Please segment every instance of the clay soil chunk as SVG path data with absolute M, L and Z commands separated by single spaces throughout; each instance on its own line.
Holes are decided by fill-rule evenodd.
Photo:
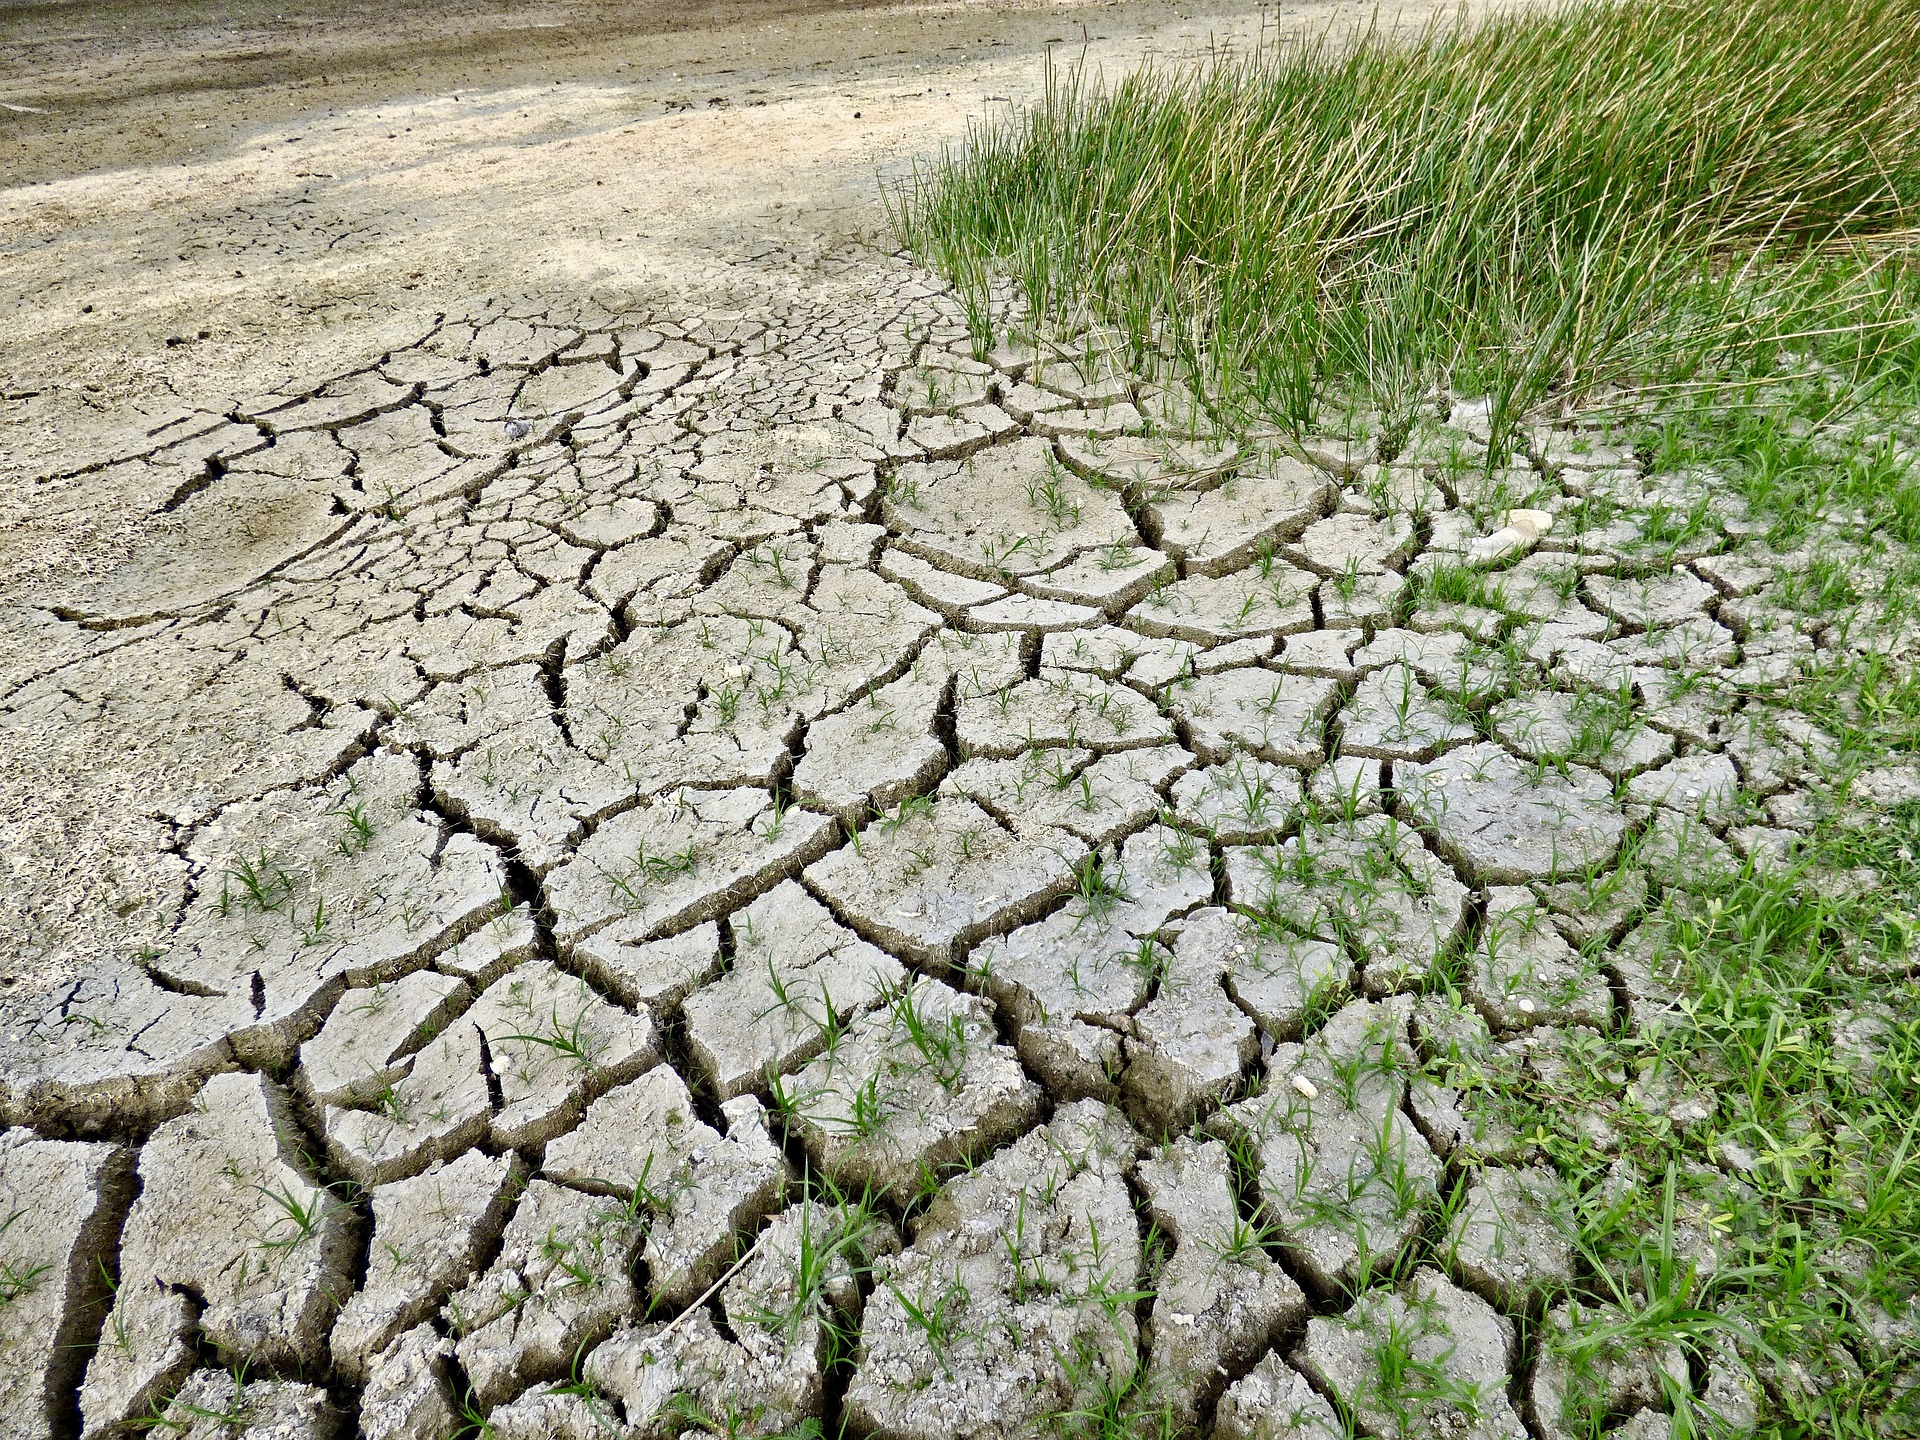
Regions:
M 955 735 L 964 755 L 1003 759 L 1042 746 L 1077 746 L 1103 752 L 1164 744 L 1172 740 L 1172 730 L 1150 702 L 1129 688 L 1091 676 L 1062 673 L 1054 677 L 1026 681 L 1005 691 L 960 696 Z
M 1486 916 L 1470 957 L 1464 987 L 1467 996 L 1492 1027 L 1508 1032 L 1538 1025 L 1582 1025 L 1603 1029 L 1610 1021 L 1613 1002 L 1607 979 L 1596 963 L 1571 947 L 1554 925 L 1550 911 L 1525 887 L 1496 886 L 1488 888 Z
M 469 1004 L 474 992 L 457 978 L 423 970 L 407 975 L 389 985 L 351 989 L 342 995 L 319 1034 L 301 1046 L 296 1086 L 314 1105 L 346 1105 L 372 1099 L 405 1076 L 406 1066 L 401 1061 L 446 1027 L 450 1019 Z
M 601 998 L 589 985 L 543 960 L 516 968 L 489 987 L 462 1017 L 421 1052 L 408 1075 L 367 1110 L 326 1109 L 329 1144 L 338 1162 L 363 1183 L 378 1183 L 423 1170 L 433 1159 L 456 1154 L 486 1134 L 503 1147 L 540 1143 L 572 1127 L 591 1098 L 660 1062 L 659 1038 L 650 1016 L 626 1012 Z
M 1558 1174 L 1539 1166 L 1517 1169 L 1487 1166 L 1477 1174 L 1449 1233 L 1442 1255 L 1459 1282 L 1508 1313 L 1521 1313 L 1545 1296 L 1562 1289 L 1573 1282 L 1573 1227 L 1565 1211 Z
M 1125 1181 L 1139 1140 L 1095 1101 L 1063 1106 L 1046 1127 L 1031 1132 L 945 1187 L 915 1228 L 914 1243 L 899 1257 L 881 1262 L 864 1320 L 845 1406 L 855 1427 L 915 1440 L 1028 1434 L 1047 1417 L 1092 1403 L 1098 1392 L 1131 1376 L 1140 1350 L 1132 1305 L 1108 1301 L 1137 1287 L 1141 1261 L 1138 1226 Z M 934 1321 L 940 1340 L 911 1318 L 909 1305 Z
M 466 1282 L 500 1236 L 517 1186 L 525 1181 L 525 1169 L 512 1157 L 492 1157 L 472 1150 L 452 1161 L 437 1164 L 417 1177 L 374 1187 L 372 1197 L 373 1226 L 366 1279 L 344 1306 L 331 1334 L 331 1351 L 335 1363 L 348 1376 L 365 1376 L 369 1363 L 404 1331 L 425 1320 L 453 1288 Z
M 1084 842 L 1065 832 L 1041 828 L 1025 834 L 1011 833 L 971 801 L 943 793 L 935 802 L 906 802 L 862 829 L 859 844 L 838 849 L 806 869 L 805 883 L 868 940 L 920 963 L 936 965 L 950 961 L 955 950 L 1031 918 L 1074 886 L 1074 867 L 1088 851 Z
M 1177 489 L 1153 497 L 1146 506 L 1152 532 L 1169 553 L 1185 562 L 1188 574 L 1223 575 L 1251 562 L 1260 548 L 1299 535 L 1329 505 L 1333 487 L 1323 475 L 1303 463 L 1276 457 L 1261 464 L 1259 471 L 1240 474 L 1208 490 Z
M 1298 1287 L 1260 1245 L 1258 1230 L 1237 1213 L 1227 1150 L 1221 1143 L 1184 1137 L 1139 1165 L 1139 1176 L 1155 1222 L 1176 1248 L 1161 1270 L 1146 1336 L 1150 1356 L 1149 1383 L 1155 1393 L 1171 1398 L 1176 1419 L 1189 1424 L 1220 1392 L 1224 1376 L 1242 1370 L 1282 1332 L 1306 1317 L 1307 1300 Z
M 204 1370 L 195 1372 L 167 1404 L 155 1428 L 184 1440 L 326 1440 L 334 1432 L 338 1412 L 325 1391 L 312 1385 L 272 1379 L 240 1382 L 232 1371 Z
M 882 1006 L 856 1019 L 842 1037 L 783 1087 L 794 1127 L 818 1169 L 842 1187 L 868 1187 L 902 1205 L 913 1196 L 923 1177 L 995 1148 L 1026 1130 L 1037 1117 L 1043 1094 L 1024 1074 L 1013 1051 L 997 1042 L 988 1003 L 927 978 L 907 982 L 891 992 Z
M 684 1006 L 690 1053 L 696 1065 L 724 1100 L 758 1089 L 813 1057 L 825 1044 L 833 1026 L 880 1003 L 884 994 L 903 980 L 906 972 L 897 960 L 840 925 L 822 904 L 796 883 L 789 880 L 735 914 L 731 923 L 735 951 L 730 971 L 688 998 Z
M 1677 1344 L 1627 1338 L 1594 1337 L 1589 1332 L 1623 1324 L 1627 1317 L 1618 1309 L 1567 1302 L 1554 1306 L 1547 1314 L 1536 1348 L 1536 1360 L 1524 1392 L 1529 1417 L 1548 1440 L 1565 1440 L 1584 1434 L 1604 1416 L 1666 1410 L 1670 1384 L 1685 1392 L 1693 1390 L 1687 1357 Z
M 1345 754 L 1393 760 L 1428 761 L 1440 752 L 1472 741 L 1476 736 L 1469 718 L 1461 709 L 1433 696 L 1409 666 L 1398 664 L 1382 667 L 1362 680 L 1339 716 L 1340 751 Z
M 1228 974 L 1246 954 L 1238 928 L 1223 910 L 1212 908 L 1195 912 L 1182 927 L 1162 970 L 1158 994 L 1132 1016 L 1125 1045 L 1127 1069 L 1121 1085 L 1130 1111 L 1149 1134 L 1172 1134 L 1184 1129 L 1235 1092 L 1260 1049 L 1256 1021 L 1230 996 Z
M 1268 639 L 1306 632 L 1315 628 L 1312 600 L 1317 578 L 1278 560 L 1219 577 L 1197 574 L 1149 594 L 1129 613 L 1128 624 L 1148 636 L 1178 639 L 1206 645 L 1259 637 Z
M 992 997 L 1023 1061 L 1057 1095 L 1111 1099 L 1117 1094 L 1116 1081 L 1124 1067 L 1122 1040 L 1131 1016 L 1145 1002 L 1154 971 L 1168 956 L 1153 937 L 1175 916 L 1206 900 L 1212 890 L 1205 849 L 1185 833 L 1157 825 L 1130 838 L 1120 850 L 1100 853 L 1100 891 L 1075 896 L 1046 919 L 983 942 L 968 958 L 969 984 Z
M 1544 761 L 1571 760 L 1592 767 L 1615 782 L 1665 762 L 1675 751 L 1672 737 L 1645 725 L 1634 715 L 1631 704 L 1590 690 L 1573 694 L 1556 691 L 1543 691 L 1500 703 L 1489 714 L 1499 738 L 1526 758 Z
M 0 1382 L 12 1398 L 0 1408 L 0 1440 L 50 1440 L 60 1427 L 67 1399 L 85 1367 L 81 1349 L 104 1298 L 101 1276 L 131 1193 L 133 1156 L 111 1144 L 41 1140 L 22 1130 L 0 1134 Z
M 1244 754 L 1282 765 L 1308 769 L 1321 762 L 1325 754 L 1324 723 L 1336 702 L 1336 682 L 1253 667 L 1222 671 L 1175 685 L 1169 697 L 1174 716 L 1188 728 L 1190 746 L 1208 763 L 1229 762 Z
M 425 1323 L 401 1334 L 374 1360 L 361 1398 L 360 1425 L 366 1440 L 437 1440 L 459 1426 L 448 1365 L 453 1353 L 453 1343 Z
M 793 773 L 794 792 L 805 803 L 851 819 L 870 807 L 886 809 L 906 796 L 929 788 L 946 766 L 946 750 L 934 732 L 934 721 L 947 687 L 911 674 L 856 701 L 840 713 L 814 721 L 807 733 L 807 749 Z
M 1024 439 L 963 461 L 902 465 L 889 489 L 882 516 L 899 537 L 901 547 L 936 565 L 983 580 L 994 580 L 1004 572 L 1017 576 L 1047 571 L 1076 555 L 1116 544 L 1131 545 L 1139 538 L 1115 493 L 1097 490 L 1059 462 L 1043 440 Z
M 582 1369 L 589 1382 L 620 1401 L 628 1424 L 642 1435 L 677 1434 L 686 1397 L 711 1414 L 752 1415 L 755 1434 L 795 1433 L 808 1418 L 821 1415 L 832 1344 L 830 1326 L 858 1322 L 862 1303 L 855 1269 L 898 1247 L 898 1238 L 888 1225 L 809 1201 L 777 1214 L 756 1240 L 756 1249 L 719 1293 L 728 1335 L 704 1309 L 674 1325 L 622 1329 L 588 1356 Z M 528 1430 L 544 1439 L 550 1430 Z
M 1230 761 L 1187 772 L 1176 781 L 1171 794 L 1177 819 L 1194 829 L 1208 833 L 1221 844 L 1239 844 L 1270 839 L 1293 822 L 1302 792 L 1298 771 L 1240 755 Z
M 682 1306 L 712 1282 L 733 1257 L 736 1237 L 778 1207 L 788 1177 L 787 1164 L 767 1133 L 759 1101 L 747 1096 L 728 1103 L 724 1136 L 698 1119 L 686 1085 L 664 1065 L 594 1101 L 580 1126 L 546 1147 L 544 1176 L 577 1188 L 610 1193 L 634 1204 L 651 1218 L 643 1255 L 655 1304 Z
M 1344 1440 L 1348 1431 L 1325 1398 L 1297 1371 L 1288 1367 L 1277 1354 L 1269 1354 L 1243 1378 L 1229 1386 L 1216 1409 L 1215 1434 L 1218 1440 Z
M 139 1166 L 141 1193 L 130 1211 L 121 1240 L 119 1286 L 104 1332 L 115 1339 L 95 1351 L 80 1395 L 84 1434 L 101 1435 L 146 1412 L 193 1368 L 195 1332 L 223 1351 L 265 1367 L 318 1367 L 324 1362 L 328 1329 L 349 1284 L 352 1214 L 311 1176 L 297 1150 L 301 1133 L 287 1098 L 270 1080 L 233 1073 L 207 1082 L 193 1111 L 160 1127 L 142 1150 Z
M 1412 1059 L 1406 1020 L 1412 1005 L 1406 996 L 1383 1002 L 1352 1001 L 1306 1042 L 1278 1045 L 1267 1062 L 1264 1092 L 1230 1107 L 1209 1124 L 1218 1134 L 1243 1134 L 1258 1155 L 1258 1184 L 1267 1212 L 1302 1273 L 1322 1296 L 1361 1287 L 1371 1275 L 1387 1270 L 1424 1227 L 1425 1212 L 1438 1201 L 1439 1164 L 1427 1144 L 1401 1110 L 1406 1084 L 1401 1066 Z
M 1441 1437 L 1484 1440 L 1525 1440 L 1527 1432 L 1506 1396 L 1516 1336 L 1512 1324 L 1477 1297 L 1457 1289 L 1433 1269 L 1417 1269 L 1403 1292 L 1380 1290 L 1369 1293 L 1342 1316 L 1312 1318 L 1293 1363 L 1352 1412 L 1367 1433 L 1388 1440 L 1437 1440 Z M 1402 1374 L 1388 1374 L 1376 1360 L 1385 1343 L 1410 1356 Z M 1447 1378 L 1439 1387 L 1425 1377 L 1438 1373 Z
M 450 1298 L 444 1312 L 456 1338 L 455 1352 L 481 1404 L 495 1405 L 534 1381 L 561 1377 L 580 1349 L 602 1338 L 639 1303 L 630 1268 L 643 1238 L 644 1222 L 618 1199 L 580 1193 L 537 1179 L 530 1182 L 505 1230 L 501 1251 L 485 1274 Z
M 626 920 L 635 938 L 667 933 L 715 917 L 776 883 L 825 849 L 835 828 L 827 818 L 795 808 L 779 810 L 768 792 L 753 788 L 721 791 L 680 791 L 606 822 L 548 879 L 549 895 L 559 917 L 558 938 L 573 944 L 611 921 Z
M 1230 847 L 1226 852 L 1227 885 L 1235 906 L 1302 935 L 1343 940 L 1361 965 L 1362 984 L 1370 995 L 1381 996 L 1423 981 L 1466 930 L 1469 893 L 1448 865 L 1425 848 L 1418 834 L 1391 817 L 1364 816 L 1324 826 L 1306 825 L 1299 835 L 1276 847 Z
M 1449 752 L 1429 765 L 1396 767 L 1395 777 L 1408 813 L 1470 877 L 1482 883 L 1514 885 L 1563 878 L 1605 863 L 1615 854 L 1627 827 L 1604 776 L 1575 764 L 1563 770 L 1530 771 L 1498 747 L 1485 742 Z

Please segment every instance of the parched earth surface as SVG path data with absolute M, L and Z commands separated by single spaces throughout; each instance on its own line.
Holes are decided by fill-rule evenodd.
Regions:
M 1078 1416 L 1131 1407 L 1222 1437 L 1583 1435 L 1582 1404 L 1652 1436 L 1680 1394 L 1740 1430 L 1762 1394 L 1736 1352 L 1613 1345 L 1596 1403 L 1553 1338 L 1587 1316 L 1559 1297 L 1581 1273 L 1563 1175 L 1483 1097 L 1491 1075 L 1547 1093 L 1679 1002 L 1661 932 L 1704 876 L 1789 853 L 1827 738 L 1764 696 L 1842 636 L 1785 607 L 1763 529 L 1698 475 L 1657 473 L 1600 433 L 1542 427 L 1512 467 L 1486 468 L 1484 408 L 1443 402 L 1397 443 L 1215 431 L 1183 393 L 1130 370 L 1099 335 L 1024 339 L 1004 296 L 988 350 L 944 287 L 873 245 L 831 244 L 712 269 L 699 302 L 480 301 L 322 376 L 187 413 L 120 451 L 33 476 L 44 505 L 118 496 L 144 517 L 124 554 L 18 604 L 0 733 L 32 769 L 9 841 L 9 964 L 0 993 L 0 1436 L 523 1437 L 835 1432 L 918 1438 L 1060 1433 Z M 1594 1144 L 1632 1108 L 1693 1124 L 1713 1101 L 1692 1076 L 1604 1074 Z M 1515 505 L 1555 515 L 1539 541 L 1491 541 Z M 1639 1178 L 1624 1161 L 1584 1182 L 1631 1207 Z M 1683 1213 L 1682 1244 L 1711 1259 L 1713 1225 Z
M 977 361 L 960 306 L 902 261 L 863 251 L 822 257 L 791 290 L 697 318 L 499 310 L 459 317 L 304 394 L 263 394 L 114 463 L 171 521 L 135 561 L 51 606 L 40 671 L 9 688 L 4 722 L 83 810 L 89 781 L 139 786 L 153 864 L 124 908 L 139 945 L 99 948 L 52 983 L 9 986 L 3 1067 L 15 1266 L 45 1267 L 8 1363 L 48 1404 L 10 1433 L 44 1434 L 75 1386 L 85 1435 L 234 1398 L 214 1356 L 256 1366 L 258 1433 L 436 1436 L 485 1414 L 497 1435 L 678 1434 L 698 1411 L 772 1434 L 831 1406 L 880 1435 L 1017 1434 L 1135 1372 L 1222 1435 L 1265 1435 L 1370 1414 L 1378 1334 L 1411 1335 L 1449 1382 L 1408 1425 L 1521 1436 L 1523 1409 L 1551 1434 L 1555 1375 L 1518 1346 L 1515 1320 L 1574 1267 L 1569 1231 L 1524 1137 L 1478 1123 L 1455 1068 L 1571 1065 L 1598 1032 L 1653 1022 L 1673 996 L 1635 928 L 1653 889 L 1782 843 L 1812 734 L 1727 698 L 1802 661 L 1814 642 L 1769 622 L 1762 571 L 1730 518 L 1675 553 L 1635 518 L 1668 481 L 1576 433 L 1542 433 L 1534 467 L 1482 475 L 1443 462 L 1476 444 L 1471 407 L 1387 465 L 1339 441 L 1218 440 L 1180 400 L 1090 350 L 1003 343 Z M 1473 569 L 1476 512 L 1514 499 L 1562 512 L 1539 548 L 1494 562 L 1476 602 L 1411 603 L 1414 580 Z M 1367 1288 L 1413 1246 L 1427 1256 L 1404 1297 Z M 1652 1356 L 1630 1358 L 1636 1406 L 1666 1403 Z M 1452 1236 L 1432 1233 L 1442 1190 L 1469 1187 Z M 859 1338 L 836 1372 L 826 1338 L 837 1317 Z M 858 1226 L 821 1196 L 871 1192 Z

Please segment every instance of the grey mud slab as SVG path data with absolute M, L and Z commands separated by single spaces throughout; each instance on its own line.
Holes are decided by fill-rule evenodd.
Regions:
M 993 298 L 998 344 L 977 354 L 957 299 L 900 257 L 852 245 L 707 274 L 701 292 L 650 308 L 479 303 L 331 373 L 192 413 L 105 463 L 165 521 L 109 572 L 35 596 L 0 685 L 3 743 L 33 749 L 74 810 L 122 826 L 84 907 L 58 872 L 22 872 L 29 926 L 0 1002 L 0 1377 L 15 1396 L 0 1437 L 123 1436 L 150 1419 L 189 1433 L 224 1406 L 262 1434 L 428 1440 L 484 1418 L 497 1436 L 680 1435 L 693 1417 L 768 1436 L 812 1421 L 900 1439 L 1038 1435 L 1126 1387 L 1202 1435 L 1414 1437 L 1574 1433 L 1564 1178 L 1473 1100 L 1488 1065 L 1574 1066 L 1590 1036 L 1655 1025 L 1675 999 L 1654 907 L 1794 810 L 1824 737 L 1760 722 L 1736 695 L 1813 647 L 1766 636 L 1771 571 L 1732 522 L 1682 557 L 1571 523 L 1488 577 L 1505 609 L 1427 604 L 1418 578 L 1500 526 L 1417 459 L 1474 441 L 1440 407 L 1411 458 L 1389 466 L 1364 442 L 1185 433 L 1160 378 L 1127 370 L 1099 333 L 1035 342 L 1006 293 Z M 1598 1412 L 1657 1427 L 1688 1364 L 1628 1347 L 1606 1357 Z M 1527 459 L 1535 504 L 1654 484 L 1628 455 L 1595 469 L 1557 432 Z M 1437 1380 L 1413 1395 L 1374 1363 L 1385 1335 Z M 1706 1371 L 1719 1397 L 1747 1395 L 1736 1358 Z M 94 765 L 105 753 L 146 778 L 129 797 Z

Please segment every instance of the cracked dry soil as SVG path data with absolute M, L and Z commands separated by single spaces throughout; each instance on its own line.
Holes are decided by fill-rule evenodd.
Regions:
M 167 399 L 206 374 L 130 359 L 108 422 L 67 428 L 73 384 L 16 401 L 10 504 L 40 517 L 15 537 L 0 723 L 8 753 L 7 966 L 0 998 L 0 1354 L 6 1439 L 131 1431 L 288 1437 L 777 1435 L 809 1421 L 901 1438 L 1032 1434 L 1133 1381 L 1178 1422 L 1220 1436 L 1557 1436 L 1565 1371 L 1540 1344 L 1543 1300 L 1577 1265 L 1555 1178 L 1534 1146 L 1474 1109 L 1473 1068 L 1574 1066 L 1596 1033 L 1654 1025 L 1674 998 L 1640 918 L 1690 873 L 1782 849 L 1820 735 L 1735 697 L 1802 664 L 1817 642 L 1774 614 L 1735 508 L 1678 548 L 1632 518 L 1694 497 L 1589 435 L 1540 431 L 1523 466 L 1485 476 L 1453 463 L 1485 440 L 1484 414 L 1460 405 L 1396 454 L 1256 433 L 1221 441 L 1177 391 L 1130 372 L 1095 335 L 974 350 L 958 302 L 907 262 L 822 223 L 808 242 L 719 227 L 645 252 L 654 287 L 448 302 L 439 313 L 310 310 L 288 330 L 339 361 L 278 378 L 265 326 L 233 339 L 222 398 Z M 1611 1358 L 1612 1408 L 1654 1422 L 1672 1384 L 1752 1408 L 1743 1371 L 1647 1350 Z M 1514 503 L 1560 512 L 1563 524 L 1493 568 L 1485 604 L 1414 602 Z M 1443 1379 L 1414 1401 L 1380 1392 L 1382 1336 Z M 167 283 L 136 266 L 113 293 L 136 311 Z M 296 241 L 285 284 L 326 288 Z

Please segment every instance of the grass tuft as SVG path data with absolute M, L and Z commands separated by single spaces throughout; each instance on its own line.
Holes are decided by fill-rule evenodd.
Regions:
M 1920 9 L 1903 0 L 1747 0 L 1733 5 L 1590 0 L 1478 21 L 1439 19 L 1417 33 L 1371 26 L 1264 44 L 1257 54 L 1183 70 L 1147 67 L 1108 85 L 1081 68 L 1053 73 L 1036 108 L 973 131 L 966 146 L 922 168 L 893 198 L 900 235 L 984 314 L 989 274 L 1008 273 L 1023 287 L 1036 326 L 1071 328 L 1090 319 L 1121 328 L 1140 365 L 1166 358 L 1226 410 L 1260 412 L 1305 428 L 1373 409 L 1392 418 L 1437 389 L 1491 397 L 1494 432 L 1550 399 L 1578 401 L 1614 384 L 1705 389 L 1803 369 L 1811 356 L 1858 379 L 1911 376 L 1920 360 L 1910 233 L 1920 189 Z

